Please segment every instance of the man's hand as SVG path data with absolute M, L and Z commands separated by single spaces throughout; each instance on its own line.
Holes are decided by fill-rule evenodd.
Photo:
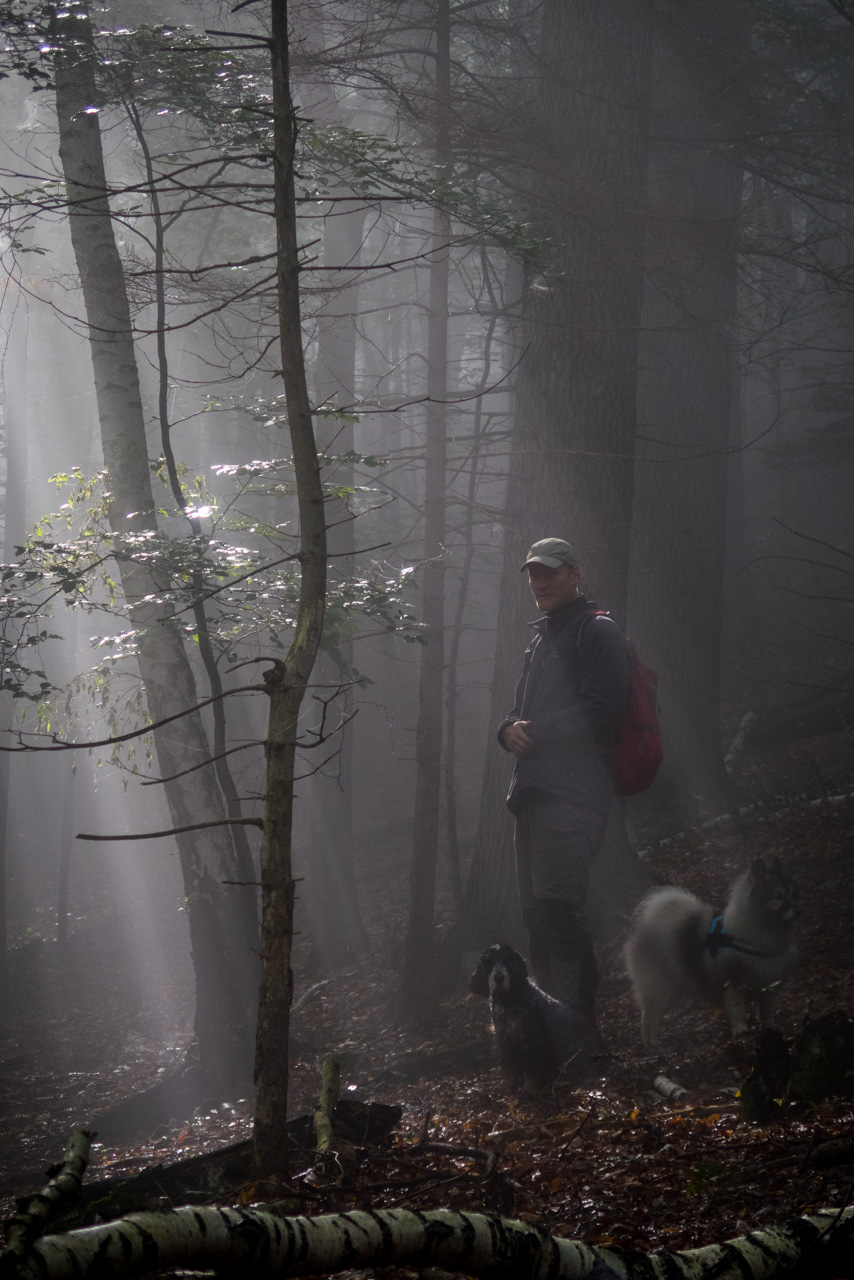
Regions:
M 531 723 L 530 721 L 516 721 L 507 726 L 504 730 L 503 737 L 505 746 L 519 759 L 533 749 L 535 744 L 526 732 Z

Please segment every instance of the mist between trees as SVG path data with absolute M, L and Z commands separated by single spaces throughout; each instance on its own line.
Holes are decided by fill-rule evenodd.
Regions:
M 308 569 L 327 584 L 321 651 L 280 727 L 296 780 L 293 830 L 297 947 L 319 975 L 353 963 L 397 936 L 401 1017 L 421 1019 L 459 970 L 459 954 L 518 931 L 505 789 L 509 764 L 493 732 L 508 707 L 533 605 L 518 571 L 530 542 L 554 533 L 579 547 L 587 590 L 624 625 L 660 679 L 666 767 L 652 792 L 617 816 L 600 864 L 593 902 L 599 941 L 614 937 L 645 881 L 635 850 L 648 839 L 725 810 L 732 796 L 723 751 L 748 710 L 772 733 L 799 717 L 844 715 L 850 703 L 852 216 L 852 10 L 840 3 L 595 0 L 463 4 L 332 1 L 289 5 L 292 120 L 275 140 L 270 16 L 264 6 L 126 4 L 94 11 L 5 4 L 2 84 L 4 545 L 3 740 L 0 773 L 8 948 L 108 923 L 138 955 L 140 1010 L 156 1034 L 219 1046 L 215 1078 L 249 1072 L 258 946 L 259 831 L 265 812 L 270 671 L 286 671 Z M 323 496 L 300 493 L 294 404 L 283 382 L 284 238 L 275 185 L 295 196 L 302 355 Z M 322 503 L 326 538 L 307 536 L 309 502 Z M 125 837 L 178 829 L 181 835 L 119 844 Z M 179 982 L 195 962 L 195 1004 Z

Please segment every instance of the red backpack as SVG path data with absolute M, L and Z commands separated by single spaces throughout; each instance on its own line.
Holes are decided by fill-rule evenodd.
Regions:
M 616 794 L 622 796 L 634 795 L 646 790 L 654 779 L 662 760 L 662 746 L 658 715 L 657 689 L 658 679 L 656 672 L 642 663 L 631 640 L 626 637 L 630 669 L 627 707 L 613 754 Z M 589 610 L 586 617 L 609 616 L 605 610 Z M 580 646 L 581 633 L 584 629 L 583 623 L 578 630 L 576 643 Z

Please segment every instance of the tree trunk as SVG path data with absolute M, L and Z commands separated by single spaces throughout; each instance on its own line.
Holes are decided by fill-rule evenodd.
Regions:
M 192 604 L 199 654 L 207 676 L 210 696 L 214 699 L 210 709 L 213 726 L 213 756 L 214 768 L 229 818 L 233 820 L 231 833 L 236 861 L 237 879 L 241 883 L 240 906 L 245 915 L 244 929 L 253 951 L 257 953 L 258 893 L 251 887 L 256 878 L 254 861 L 246 830 L 240 821 L 242 816 L 241 801 L 227 757 L 226 709 L 223 683 L 211 639 L 205 595 L 205 583 L 201 572 L 193 572 L 191 578 Z M 167 351 L 167 323 L 165 227 L 151 155 L 142 118 L 134 102 L 128 101 L 126 109 L 144 158 L 154 234 L 154 275 L 158 388 L 158 413 L 161 441 L 168 479 L 176 507 L 185 514 L 194 537 L 201 542 L 203 535 L 201 520 L 188 513 L 188 505 L 182 488 L 172 445 L 168 407 L 169 387 L 169 365 Z M 180 215 L 173 212 L 170 224 Z
M 294 637 L 284 662 L 276 660 L 265 675 L 270 701 L 267 753 L 267 780 L 261 858 L 262 902 L 261 935 L 262 974 L 256 1045 L 255 1076 L 257 1093 L 254 1133 L 256 1163 L 261 1176 L 288 1174 L 287 1100 L 288 1080 L 288 1041 L 292 979 L 290 966 L 293 932 L 294 885 L 291 860 L 294 761 L 300 708 L 319 648 L 324 619 L 327 563 L 324 499 L 306 381 L 300 311 L 298 247 L 293 174 L 297 124 L 290 92 L 287 0 L 271 0 L 271 47 L 274 139 L 273 172 L 277 245 L 277 293 L 282 371 L 298 501 L 300 532 L 300 591 Z
M 79 813 L 79 785 L 76 753 L 71 752 L 57 762 L 61 769 L 62 804 L 58 841 L 57 916 L 56 937 L 59 948 L 66 948 L 68 941 L 71 873 L 76 843 L 75 829 Z M 69 608 L 66 612 L 63 644 L 59 662 L 60 682 L 67 688 L 71 686 L 79 669 L 78 665 L 81 612 Z
M 485 432 L 483 422 L 483 395 L 490 378 L 492 340 L 498 317 L 494 315 L 489 319 L 484 344 L 484 372 L 475 402 L 469 471 L 462 527 L 463 556 L 453 616 L 448 654 L 445 711 L 446 733 L 444 787 L 449 874 L 455 910 L 459 920 L 464 910 L 464 896 L 457 815 L 457 755 L 458 663 L 475 553 L 475 511 Z
M 59 154 L 66 183 L 72 244 L 81 281 L 89 333 L 104 461 L 109 479 L 109 517 L 129 618 L 135 634 L 139 667 L 152 720 L 157 721 L 184 709 L 187 715 L 153 734 L 162 776 L 170 777 L 211 756 L 197 704 L 195 684 L 179 628 L 161 598 L 169 583 L 143 563 L 134 560 L 135 539 L 157 529 L 128 299 L 109 209 L 98 114 L 89 109 L 97 99 L 94 78 L 94 49 L 89 21 L 78 8 L 72 16 L 57 19 L 59 47 L 55 60 L 56 104 L 59 129 Z M 238 899 L 221 882 L 236 879 L 234 852 L 228 826 L 176 836 L 185 886 L 196 984 L 195 1031 L 200 1062 L 211 1087 L 226 1087 L 249 1076 L 252 1000 L 250 939 L 241 931 Z M 212 770 L 202 770 L 164 784 L 172 818 L 176 828 L 226 817 Z
M 445 572 L 444 555 L 446 512 L 446 430 L 448 299 L 450 218 L 438 207 L 433 212 L 432 253 L 430 266 L 427 409 L 426 422 L 422 620 L 426 629 L 426 643 L 421 652 L 418 720 L 416 734 L 416 771 L 409 912 L 401 988 L 402 1011 L 407 1018 L 419 1020 L 429 1016 L 437 994 L 432 963 L 441 786 L 445 616 L 444 599 Z M 440 186 L 449 177 L 450 166 L 450 0 L 437 0 L 435 35 L 436 67 L 436 129 L 435 148 Z
M 3 450 L 5 457 L 5 480 L 3 500 L 3 561 L 8 564 L 16 560 L 16 547 L 23 544 L 25 536 L 27 479 L 28 475 L 26 313 L 22 294 L 10 288 L 7 295 L 3 327 L 7 336 L 2 364 L 3 380 Z M 9 786 L 13 755 L 4 750 L 0 755 L 0 977 L 5 967 L 7 946 L 7 852 Z M 10 693 L 0 691 L 0 734 L 5 743 L 6 731 L 12 726 L 14 701 Z M 5 679 L 6 671 L 0 671 L 0 680 Z
M 537 126 L 535 230 L 552 244 L 552 260 L 543 276 L 528 279 L 522 321 L 523 358 L 518 372 L 516 422 L 509 473 L 492 713 L 496 727 L 509 708 L 529 634 L 524 620 L 535 614 L 520 567 L 530 544 L 543 536 L 565 536 L 579 548 L 586 591 L 621 622 L 625 620 L 632 496 L 638 326 L 641 296 L 642 197 L 646 158 L 646 99 L 649 76 L 650 24 L 646 0 L 620 0 L 614 7 L 587 0 L 569 5 L 563 0 L 546 0 L 543 13 L 541 80 Z M 488 750 L 476 849 L 467 887 L 464 933 L 471 944 L 480 945 L 518 933 L 510 821 L 502 800 L 513 762 L 496 744 Z M 646 880 L 617 822 L 609 839 L 608 899 L 617 915 L 629 907 Z
M 656 142 L 650 156 L 651 179 L 639 386 L 639 435 L 632 542 L 631 632 L 645 660 L 658 671 L 665 753 L 661 776 L 641 805 L 641 814 L 660 804 L 672 810 L 670 822 L 696 821 L 730 799 L 720 738 L 720 673 L 728 461 L 731 433 L 734 366 L 732 343 L 735 318 L 737 232 L 743 174 L 734 159 L 703 148 L 703 140 L 713 147 L 717 128 L 708 106 L 717 96 L 678 52 L 678 44 L 712 40 L 719 46 L 732 39 L 700 0 L 681 0 L 662 9 L 671 20 L 657 49 L 656 97 L 653 102 Z
M 753 1231 L 748 1235 L 684 1252 L 618 1250 L 550 1236 L 541 1226 L 481 1214 L 440 1211 L 385 1210 L 313 1217 L 281 1217 L 256 1209 L 182 1207 L 164 1213 L 138 1213 L 117 1221 L 61 1235 L 44 1236 L 14 1258 L 10 1248 L 3 1253 L 4 1274 L 23 1280 L 96 1280 L 138 1277 L 157 1271 L 215 1269 L 237 1271 L 257 1277 L 293 1277 L 380 1266 L 439 1268 L 476 1276 L 548 1276 L 554 1280 L 581 1280 L 592 1275 L 612 1275 L 621 1280 L 713 1280 L 763 1280 L 792 1273 L 808 1251 L 814 1274 L 823 1274 L 826 1261 L 851 1262 L 850 1233 L 854 1210 L 824 1211 Z
M 301 785 L 309 810 L 309 866 L 314 963 L 336 968 L 369 952 L 369 941 L 360 916 L 353 853 L 353 817 L 352 768 L 356 725 L 345 723 L 329 746 L 340 752 L 328 767 Z M 319 317 L 318 350 L 315 380 L 317 402 L 331 412 L 343 410 L 354 403 L 359 295 L 358 272 L 366 213 L 359 210 L 329 217 L 324 224 L 324 267 L 353 267 L 353 277 L 333 293 L 331 305 Z M 354 521 L 345 499 L 327 501 L 328 551 L 341 576 L 353 573 Z M 317 421 L 318 446 L 335 454 L 345 454 L 355 448 L 353 422 L 334 415 Z M 340 679 L 348 681 L 353 661 L 353 643 L 345 639 L 340 646 L 344 667 L 337 672 Z M 329 479 L 344 486 L 353 484 L 353 465 L 338 466 Z M 353 714 L 353 692 L 348 688 L 338 699 L 342 722 Z M 336 108 L 333 119 L 344 115 Z M 313 755 L 328 753 L 321 747 Z
M 746 380 L 740 369 L 733 367 L 732 408 L 730 428 L 730 451 L 727 467 L 727 491 L 726 498 L 723 607 L 722 632 L 722 664 L 743 671 L 751 666 L 757 635 L 757 616 L 754 607 L 751 579 L 748 572 L 747 511 L 745 475 L 745 419 L 744 404 Z

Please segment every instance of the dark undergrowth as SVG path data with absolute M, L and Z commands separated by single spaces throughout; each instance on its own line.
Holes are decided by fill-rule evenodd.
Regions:
M 419 1032 L 401 1027 L 394 1018 L 397 970 L 388 936 L 376 936 L 374 961 L 321 983 L 297 970 L 295 995 L 308 994 L 293 1017 L 292 1114 L 310 1111 L 318 1089 L 318 1060 L 329 1050 L 339 1056 L 344 1097 L 402 1105 L 402 1120 L 383 1143 L 357 1145 L 356 1164 L 317 1173 L 310 1150 L 294 1158 L 294 1185 L 305 1213 L 357 1207 L 442 1207 L 497 1211 L 540 1224 L 555 1234 L 635 1248 L 683 1248 L 708 1243 L 820 1207 L 841 1205 L 851 1194 L 854 1154 L 844 1146 L 852 1131 L 854 1100 L 844 1096 L 782 1106 L 772 1124 L 747 1123 L 740 1115 L 739 1091 L 756 1049 L 731 1045 L 723 1015 L 705 1010 L 679 1009 L 666 1020 L 660 1054 L 644 1055 L 637 1038 L 637 1019 L 616 947 L 602 958 L 601 1026 L 614 1057 L 606 1076 L 531 1097 L 508 1096 L 498 1075 L 485 1003 L 469 995 L 465 972 L 431 1028 Z M 8 1210 L 15 1196 L 37 1189 L 70 1130 L 164 1077 L 184 1046 L 182 1035 L 148 1032 L 144 1016 L 129 1006 L 120 966 L 111 966 L 107 941 L 81 933 L 63 958 L 52 944 L 32 943 L 15 952 L 0 1045 L 3 1135 L 0 1148 L 0 1194 Z M 677 836 L 648 855 L 653 872 L 721 904 L 730 881 L 757 856 L 778 857 L 799 888 L 804 914 L 799 937 L 804 967 L 780 996 L 780 1023 L 789 1036 L 807 1019 L 838 1009 L 854 1015 L 854 858 L 854 803 L 837 780 L 817 792 L 796 768 L 806 749 L 825 778 L 835 751 L 830 737 L 778 751 L 771 774 L 767 759 L 745 761 L 745 791 L 766 802 L 736 821 Z M 88 1181 L 130 1175 L 155 1162 L 170 1164 L 248 1138 L 252 1111 L 246 1100 L 231 1098 L 147 1132 L 96 1139 Z M 221 1180 L 214 1201 L 252 1201 L 252 1179 Z M 677 1104 L 656 1094 L 652 1082 L 662 1074 L 688 1091 Z M 841 734 L 835 747 L 850 750 L 849 735 Z

